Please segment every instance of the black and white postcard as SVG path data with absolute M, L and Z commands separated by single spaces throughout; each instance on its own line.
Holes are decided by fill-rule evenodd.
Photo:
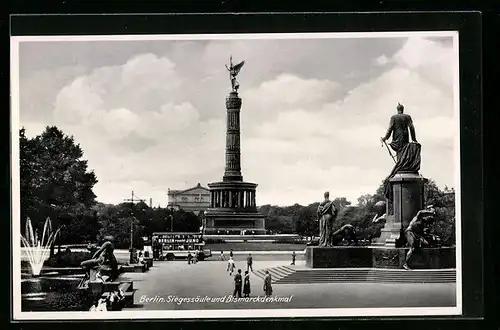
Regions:
M 87 319 L 169 319 L 458 315 L 462 314 L 462 277 L 459 80 L 458 31 L 428 31 L 416 32 L 136 35 L 54 36 L 15 36 L 11 37 L 13 215 L 12 228 L 14 318 L 18 320 Z

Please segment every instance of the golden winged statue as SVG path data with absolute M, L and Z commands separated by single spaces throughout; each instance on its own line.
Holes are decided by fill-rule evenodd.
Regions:
M 239 87 L 239 83 L 236 79 L 236 77 L 239 73 L 245 62 L 246 61 L 243 61 L 235 65 L 233 65 L 232 56 L 230 56 L 230 63 L 229 67 L 225 65 L 230 75 L 230 79 L 232 87 L 232 91 L 237 92 Z

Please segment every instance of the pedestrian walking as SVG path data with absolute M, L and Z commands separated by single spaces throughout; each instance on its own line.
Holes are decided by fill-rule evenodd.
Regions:
M 188 265 L 190 265 L 192 261 L 192 255 L 189 251 L 187 257 Z
M 229 256 L 231 257 L 229 258 L 233 258 L 233 251 L 231 248 L 230 252 Z
M 220 254 L 219 260 L 221 261 L 225 261 L 225 258 L 224 253 L 221 249 Z
M 266 297 L 270 297 L 271 296 L 273 292 L 272 287 L 272 279 L 271 275 L 268 270 L 266 270 L 263 289 Z
M 233 273 L 235 268 L 235 264 L 233 259 L 234 258 L 230 257 L 228 263 L 227 271 L 229 271 L 229 275 L 232 276 L 232 272 Z
M 250 284 L 250 276 L 248 271 L 245 271 L 244 279 L 243 284 L 243 293 L 244 297 L 249 297 L 250 293 L 251 293 Z
M 236 297 L 241 298 L 242 294 L 242 280 L 241 269 L 238 269 L 238 271 L 234 277 L 234 288 L 233 297 Z
M 295 265 L 296 258 L 296 254 L 294 250 L 292 253 L 292 261 L 291 265 Z
M 253 260 L 252 256 L 250 253 L 247 258 L 247 271 L 252 271 L 253 273 L 253 266 L 252 268 Z

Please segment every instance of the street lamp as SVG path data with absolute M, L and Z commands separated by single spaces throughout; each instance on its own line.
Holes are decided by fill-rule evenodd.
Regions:
M 133 228 L 135 216 L 132 215 L 130 223 L 131 228 L 130 229 L 130 243 L 129 252 L 130 250 L 129 259 L 129 263 L 132 264 L 135 260 L 133 250 Z
M 170 209 L 171 214 L 169 215 L 170 221 L 170 227 L 172 233 L 173 231 L 173 214 L 172 214 L 174 210 L 175 209 L 171 208 Z

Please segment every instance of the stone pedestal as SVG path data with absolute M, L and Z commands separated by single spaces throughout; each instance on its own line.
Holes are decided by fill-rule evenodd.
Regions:
M 393 203 L 387 203 L 386 218 L 386 223 L 383 229 L 380 237 L 374 245 L 378 246 L 399 247 L 404 246 L 405 242 L 403 233 L 414 216 L 425 207 L 424 200 L 424 184 L 427 180 L 421 175 L 414 173 L 397 173 L 394 177 L 390 179 L 391 188 L 393 193 Z
M 381 235 L 373 245 L 376 246 L 383 246 L 394 247 L 399 246 L 400 239 L 403 234 L 402 231 L 402 226 L 401 222 L 396 222 L 394 215 L 390 215 L 386 217 L 386 222 L 384 226 L 381 230 Z
M 306 266 L 310 268 L 367 268 L 372 267 L 372 252 L 370 248 L 364 247 L 351 247 L 347 246 L 329 247 L 318 247 L 307 247 L 305 255 Z
M 350 246 L 318 247 L 306 247 L 305 259 L 307 268 L 386 268 L 401 269 L 406 259 L 408 248 L 398 248 L 382 246 Z M 451 269 L 456 267 L 456 249 L 453 247 L 441 247 L 439 248 L 426 248 L 420 249 L 413 254 L 409 262 L 409 266 L 413 269 Z

